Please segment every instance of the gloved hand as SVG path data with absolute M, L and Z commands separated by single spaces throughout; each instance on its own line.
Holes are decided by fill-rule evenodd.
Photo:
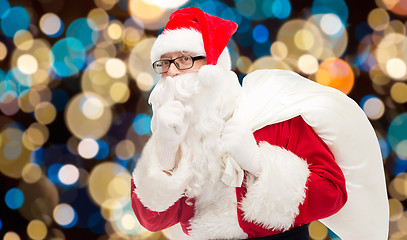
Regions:
M 171 101 L 164 104 L 157 112 L 157 128 L 155 132 L 155 136 L 157 143 L 157 147 L 158 155 L 161 164 L 164 170 L 169 170 L 174 168 L 175 164 L 175 157 L 178 150 L 180 144 L 184 138 L 187 131 L 189 125 L 188 122 L 189 117 L 192 115 L 192 109 L 184 107 L 180 101 Z
M 231 119 L 226 122 L 221 138 L 223 147 L 225 152 L 230 154 L 235 160 L 241 168 L 257 176 L 260 172 L 261 166 L 259 162 L 259 148 L 254 137 L 253 133 L 248 124 L 241 120 L 232 117 Z
M 165 90 L 164 103 L 154 114 L 156 128 L 153 134 L 157 143 L 157 151 L 160 163 L 164 170 L 172 170 L 175 166 L 175 157 L 180 145 L 186 134 L 189 124 L 189 119 L 192 115 L 192 109 L 189 107 L 185 107 L 180 101 L 174 100 L 173 91 L 175 84 L 174 79 L 169 78 L 165 80 L 168 81 Z

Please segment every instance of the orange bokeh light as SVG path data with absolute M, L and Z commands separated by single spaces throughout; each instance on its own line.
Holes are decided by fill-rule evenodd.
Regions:
M 354 85 L 355 80 L 353 71 L 350 66 L 347 62 L 341 59 L 337 58 L 330 58 L 323 61 L 320 65 L 316 74 L 316 82 L 326 86 L 332 87 L 341 91 L 346 94 L 349 94 Z
M 394 13 L 399 15 L 406 16 L 407 14 L 407 0 L 394 0 L 390 1 L 388 0 L 384 0 L 383 2 L 386 7 L 387 8 Z

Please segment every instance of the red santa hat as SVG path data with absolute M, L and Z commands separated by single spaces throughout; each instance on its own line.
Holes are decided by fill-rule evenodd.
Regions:
M 161 35 L 159 35 L 152 48 L 151 53 L 151 62 L 159 60 L 162 55 L 168 53 L 180 51 L 191 52 L 200 55 L 206 56 L 207 64 L 218 65 L 227 69 L 231 70 L 231 62 L 229 53 L 226 47 L 231 37 L 237 29 L 237 24 L 231 21 L 222 19 L 218 17 L 210 15 L 195 7 L 190 7 L 178 10 L 171 14 L 170 18 Z

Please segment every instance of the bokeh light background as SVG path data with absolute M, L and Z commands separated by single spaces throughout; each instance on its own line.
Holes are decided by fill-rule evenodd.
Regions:
M 407 239 L 407 111 L 407 0 L 371 0 L 365 1 L 321 0 L 70 0 L 0 0 L 0 232 L 0 237 L 5 240 L 32 239 L 167 239 L 166 232 L 150 233 L 140 226 L 131 209 L 130 196 L 131 173 L 144 146 L 150 135 L 151 110 L 147 102 L 148 95 L 159 78 L 151 69 L 149 57 L 151 46 L 172 12 L 180 7 L 195 6 L 215 15 L 238 22 L 239 27 L 229 44 L 234 69 L 241 79 L 247 74 L 257 69 L 268 68 L 289 69 L 322 84 L 339 89 L 355 100 L 365 112 L 375 129 L 381 146 L 387 181 L 390 210 L 390 239 Z M 309 226 L 312 239 L 339 239 L 335 234 L 317 221 Z

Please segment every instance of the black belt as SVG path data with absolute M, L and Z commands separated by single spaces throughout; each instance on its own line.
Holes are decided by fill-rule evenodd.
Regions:
M 286 231 L 279 234 L 263 237 L 257 238 L 253 238 L 251 239 L 264 240 L 310 240 L 308 229 L 308 224 Z

